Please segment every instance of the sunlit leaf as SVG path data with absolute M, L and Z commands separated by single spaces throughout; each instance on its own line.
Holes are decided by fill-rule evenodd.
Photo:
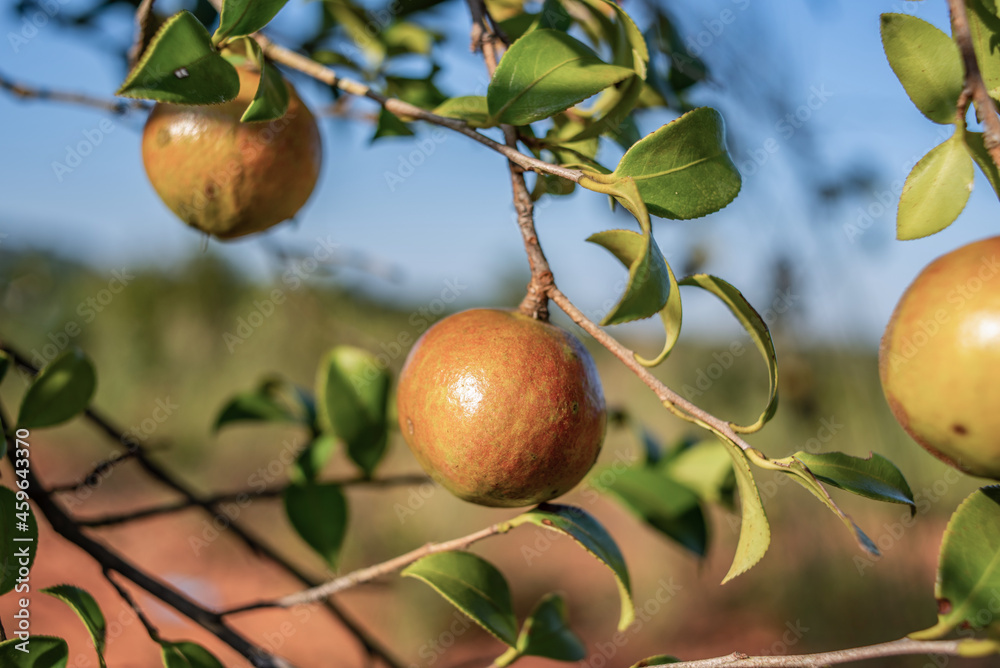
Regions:
M 103 614 L 95 599 L 86 591 L 81 588 L 70 585 L 59 585 L 42 589 L 42 593 L 48 594 L 66 603 L 79 617 L 83 622 L 94 645 L 101 668 L 106 666 L 104 655 L 106 640 L 107 625 Z
M 223 0 L 220 16 L 220 24 L 213 38 L 214 43 L 219 44 L 226 38 L 249 35 L 260 30 L 266 26 L 289 0 Z
M 749 462 L 743 450 L 735 443 L 722 439 L 733 462 L 740 497 L 741 523 L 740 534 L 732 565 L 722 581 L 724 584 L 750 569 L 760 561 L 768 550 L 771 536 L 769 524 Z
M 799 452 L 792 456 L 807 466 L 811 473 L 821 481 L 871 499 L 888 502 L 909 505 L 914 513 L 916 508 L 912 492 L 904 476 L 894 464 L 883 456 L 873 453 L 867 458 L 854 457 L 840 452 L 813 453 Z
M 30 651 L 26 652 L 18 646 L 24 647 L 22 639 L 14 637 L 0 643 L 0 666 L 7 668 L 66 668 L 68 661 L 68 645 L 62 638 L 32 634 L 27 645 Z
M 904 240 L 922 238 L 936 233 L 948 227 L 964 209 L 972 190 L 974 176 L 973 163 L 959 130 L 954 135 L 929 151 L 913 168 L 905 181 L 900 198 L 897 216 L 897 239 Z
M 492 125 L 485 96 L 463 96 L 449 99 L 434 109 L 434 113 L 441 116 L 463 120 L 470 126 L 476 128 L 484 128 Z
M 289 101 L 289 93 L 287 85 L 283 77 L 276 67 L 266 60 L 257 42 L 247 39 L 256 58 L 256 64 L 261 73 L 257 90 L 253 99 L 241 118 L 241 122 L 260 122 L 273 120 L 283 117 L 287 110 Z
M 224 668 L 215 656 L 198 644 L 187 641 L 180 642 L 161 642 L 161 657 L 165 668 Z
M 947 124 L 955 123 L 957 102 L 964 84 L 963 67 L 958 49 L 952 38 L 926 21 L 906 14 L 888 13 L 881 15 L 881 32 L 883 47 L 890 65 L 914 104 L 927 118 L 938 123 Z
M 987 178 L 998 198 L 1000 198 L 1000 172 L 985 146 L 983 133 L 978 132 L 966 131 L 964 134 L 964 139 L 970 154 L 976 163 Z

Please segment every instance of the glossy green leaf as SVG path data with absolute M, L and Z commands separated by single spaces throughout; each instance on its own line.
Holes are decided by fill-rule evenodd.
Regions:
M 987 629 L 994 638 L 1000 637 L 1000 617 L 996 613 L 1000 595 L 1000 484 L 978 489 L 962 503 L 952 516 L 945 531 L 940 552 L 935 595 L 938 600 L 938 622 L 934 627 L 911 635 L 915 639 L 926 640 L 939 638 L 959 627 L 967 625 L 977 630 Z
M 301 483 L 312 482 L 317 479 L 336 450 L 337 442 L 336 438 L 329 434 L 320 434 L 309 443 L 298 455 L 290 474 L 294 482 Z
M 0 643 L 0 666 L 7 668 L 66 668 L 68 661 L 68 645 L 62 638 L 32 634 L 26 644 L 18 638 L 12 638 Z M 23 651 L 18 647 L 27 647 L 29 651 Z
M 217 658 L 201 646 L 195 643 L 187 641 L 180 642 L 161 642 L 161 658 L 163 662 L 164 668 L 224 668 Z
M 286 513 L 292 526 L 308 545 L 314 549 L 331 567 L 335 568 L 347 529 L 348 517 L 347 501 L 339 485 L 330 483 L 292 484 L 285 489 L 283 498 Z
M 682 449 L 665 460 L 662 467 L 667 475 L 694 492 L 706 503 L 715 503 L 731 506 L 735 480 L 733 463 L 727 446 L 717 439 L 708 439 Z
M 619 324 L 647 317 L 662 310 L 667 305 L 671 282 L 667 265 L 652 237 L 627 230 L 608 230 L 592 234 L 587 240 L 608 250 L 629 269 L 629 279 L 626 291 L 618 303 L 602 320 L 602 325 Z
M 777 471 L 788 475 L 812 494 L 831 510 L 849 530 L 861 548 L 873 556 L 880 556 L 880 552 L 874 542 L 835 502 L 817 478 L 800 460 L 793 456 L 778 460 L 770 460 L 757 450 L 750 450 L 746 453 L 757 465 L 769 470 Z
M 991 97 L 995 99 L 1000 99 L 1000 18 L 997 14 L 995 6 L 989 7 L 994 3 L 981 0 L 965 0 L 968 24 L 981 76 Z
M 610 569 L 615 577 L 621 600 L 621 612 L 618 625 L 618 630 L 625 630 L 635 619 L 635 612 L 631 597 L 631 589 L 628 571 L 624 559 L 617 545 L 601 524 L 584 510 L 576 507 L 557 504 L 544 503 L 533 509 L 509 521 L 512 527 L 528 523 L 558 531 L 569 536 Z
M 457 608 L 495 637 L 511 647 L 517 643 L 517 622 L 514 615 L 509 587 L 504 575 L 489 562 L 471 553 L 463 551 L 449 551 L 429 555 L 412 564 L 402 571 L 402 575 L 416 578 L 426 583 Z
M 331 350 L 324 358 L 318 369 L 316 392 L 319 424 L 325 432 L 334 434 L 346 444 L 349 457 L 360 467 L 364 474 L 370 476 L 384 454 L 388 436 L 387 412 L 390 381 L 388 372 L 380 368 L 375 356 L 363 350 L 348 346 L 340 346 Z
M 984 142 L 983 133 L 967 131 L 964 134 L 964 139 L 969 152 L 973 159 L 987 178 L 998 198 L 1000 198 L 1000 172 L 986 148 Z
M 722 116 L 714 109 L 703 107 L 691 111 L 662 127 L 633 145 L 623 157 L 613 174 L 618 177 L 632 177 L 650 213 L 664 218 L 687 219 L 703 216 L 723 208 L 735 198 L 741 188 L 741 178 L 727 150 L 725 139 L 725 128 Z
M 223 0 L 219 26 L 212 39 L 215 44 L 220 44 L 224 39 L 229 38 L 249 35 L 262 29 L 271 21 L 289 0 Z
M 913 168 L 905 181 L 900 198 L 897 216 L 897 239 L 904 240 L 922 238 L 936 233 L 948 227 L 964 209 L 972 190 L 974 176 L 973 163 L 964 144 L 961 131 L 957 131 L 953 136 L 928 152 Z
M 722 582 L 724 584 L 747 571 L 759 562 L 767 552 L 770 543 L 771 535 L 769 524 L 747 456 L 739 446 L 723 438 L 723 442 L 732 461 L 740 497 L 741 523 L 740 535 L 732 564 Z
M 565 601 L 559 594 L 549 593 L 542 597 L 525 621 L 517 640 L 516 648 L 521 655 L 543 657 L 563 661 L 580 661 L 586 657 L 586 648 L 569 626 Z
M 911 511 L 915 512 L 916 508 L 912 492 L 903 474 L 891 461 L 880 455 L 871 452 L 867 458 L 854 457 L 840 452 L 813 453 L 799 452 L 792 456 L 804 464 L 815 477 L 820 481 L 871 499 L 893 503 L 905 504 L 911 506 Z
M 393 114 L 384 109 L 379 110 L 378 119 L 376 125 L 376 130 L 372 138 L 372 142 L 381 139 L 391 137 L 405 137 L 414 136 L 415 132 L 409 127 L 409 125 Z
M 140 59 L 117 92 L 120 96 L 181 104 L 218 104 L 232 99 L 238 94 L 240 86 L 238 74 L 232 65 L 213 48 L 208 31 L 190 12 L 181 11 L 164 22 Z
M 500 122 L 516 125 L 524 125 L 549 117 L 578 103 L 632 75 L 633 70 L 604 63 L 589 47 L 565 33 L 555 30 L 534 30 L 515 42 L 502 57 L 488 88 L 487 99 L 490 116 Z
M 70 585 L 58 585 L 42 589 L 42 593 L 48 594 L 66 603 L 82 620 L 94 645 L 100 666 L 104 668 L 106 664 L 103 654 L 105 649 L 107 625 L 103 613 L 94 598 L 86 591 L 81 588 Z
M 697 495 L 689 489 L 655 469 L 640 467 L 614 473 L 613 481 L 604 488 L 619 499 L 624 505 L 645 522 L 696 555 L 703 556 L 707 553 L 708 537 L 708 527 Z
M 768 372 L 769 389 L 767 405 L 756 421 L 749 426 L 733 425 L 734 429 L 743 433 L 751 433 L 759 430 L 772 418 L 777 409 L 778 402 L 777 365 L 776 354 L 769 330 L 763 319 L 736 288 L 720 278 L 707 274 L 695 274 L 681 280 L 680 285 L 697 286 L 717 296 L 733 314 L 747 332 L 765 361 Z
M 289 102 L 289 93 L 287 85 L 279 70 L 265 59 L 262 51 L 256 41 L 247 40 L 256 58 L 257 67 L 261 72 L 258 88 L 253 99 L 241 118 L 241 122 L 261 122 L 279 119 L 286 113 Z
M 25 394 L 21 404 L 17 422 L 19 428 L 39 428 L 57 425 L 70 419 L 86 410 L 96 388 L 96 373 L 91 361 L 81 350 L 73 348 L 67 351 L 45 366 L 35 378 Z
M 296 411 L 284 395 L 289 390 L 294 391 L 285 380 L 275 378 L 265 378 L 254 391 L 240 393 L 231 398 L 219 413 L 213 428 L 217 430 L 232 423 L 242 422 L 309 423 L 310 417 L 304 406 L 300 405 Z
M 28 501 L 18 501 L 15 492 L 9 488 L 0 486 L 0 547 L 0 595 L 6 594 L 14 589 L 20 576 L 19 569 L 25 566 L 30 569 L 35 559 L 38 541 L 38 531 L 36 519 Z M 21 562 L 27 557 L 27 565 Z
M 493 123 L 490 118 L 486 98 L 482 96 L 463 96 L 449 99 L 433 110 L 436 115 L 463 120 L 471 127 L 478 128 L 492 127 Z
M 883 46 L 890 65 L 913 103 L 926 117 L 935 122 L 945 124 L 955 123 L 957 116 L 956 110 L 958 98 L 964 85 L 964 74 L 959 51 L 952 38 L 926 21 L 906 14 L 887 13 L 881 15 L 881 34 Z

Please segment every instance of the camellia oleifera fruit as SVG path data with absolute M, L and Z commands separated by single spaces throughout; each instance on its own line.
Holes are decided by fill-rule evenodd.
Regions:
M 488 506 L 515 507 L 536 504 L 564 494 L 582 480 L 598 456 L 606 431 L 606 411 L 602 388 L 591 356 L 579 340 L 563 329 L 516 312 L 476 308 L 447 317 L 424 333 L 409 353 L 399 379 L 397 401 L 399 423 L 406 442 L 429 475 L 461 499 Z
M 879 369 L 884 393 L 897 420 L 918 443 L 942 460 L 972 475 L 1000 479 L 1000 262 L 1000 236 L 968 244 L 935 260 L 920 273 L 899 301 L 880 345 Z
M 142 151 L 145 170 L 155 190 L 167 206 L 187 224 L 220 239 L 231 239 L 267 229 L 293 216 L 307 201 L 317 181 L 321 163 L 321 140 L 314 117 L 288 82 L 289 102 L 286 113 L 277 120 L 243 123 L 239 120 L 255 95 L 261 74 L 245 65 L 238 68 L 241 90 L 236 98 L 220 105 L 196 106 L 157 103 L 149 116 L 143 134 Z

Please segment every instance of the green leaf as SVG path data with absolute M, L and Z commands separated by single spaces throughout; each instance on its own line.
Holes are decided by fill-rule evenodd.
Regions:
M 36 377 L 27 391 L 21 403 L 17 424 L 21 428 L 37 428 L 53 426 L 66 421 L 85 411 L 96 388 L 96 373 L 92 363 L 82 351 L 74 348 L 67 351 L 48 364 Z
M 309 418 L 306 407 L 302 406 L 302 412 L 295 412 L 281 393 L 286 390 L 292 389 L 286 381 L 276 378 L 265 378 L 254 391 L 241 393 L 231 398 L 219 413 L 214 426 L 216 431 L 231 423 L 246 421 L 257 421 L 282 423 L 293 422 L 308 424 Z
M 292 526 L 308 545 L 314 549 L 333 569 L 336 565 L 346 532 L 348 517 L 347 502 L 339 485 L 331 483 L 291 484 L 284 492 L 283 498 L 286 513 Z
M 66 641 L 61 638 L 31 634 L 29 641 L 23 641 L 18 638 L 12 638 L 0 643 L 0 666 L 7 668 L 66 668 L 68 661 L 68 647 Z M 27 642 L 28 652 L 24 652 L 17 647 Z
M 576 507 L 557 504 L 543 503 L 537 507 L 510 520 L 509 524 L 514 527 L 525 523 L 529 523 L 563 533 L 569 536 L 610 569 L 616 580 L 621 600 L 621 612 L 618 625 L 618 630 L 625 630 L 635 619 L 635 612 L 631 597 L 631 589 L 628 571 L 623 557 L 617 545 L 601 524 L 584 510 Z
M 490 118 L 486 97 L 482 96 L 462 96 L 448 99 L 432 111 L 437 115 L 466 121 L 469 126 L 475 128 L 485 128 L 493 126 L 493 122 Z
M 412 564 L 402 571 L 402 575 L 419 579 L 429 585 L 453 605 L 491 634 L 512 648 L 517 642 L 517 622 L 514 615 L 509 587 L 504 575 L 489 562 L 471 553 L 463 551 L 449 551 L 429 555 Z
M 0 595 L 6 594 L 14 589 L 20 576 L 19 569 L 25 565 L 20 562 L 26 550 L 28 561 L 27 568 L 31 568 L 36 555 L 38 540 L 38 531 L 36 519 L 28 501 L 18 501 L 16 492 L 6 487 L 0 486 L 0 548 Z
M 442 39 L 441 34 L 437 33 L 415 23 L 400 21 L 392 24 L 382 31 L 381 38 L 386 48 L 387 56 L 395 56 L 411 54 L 426 55 L 430 53 L 433 45 Z
M 964 85 L 963 67 L 958 49 L 951 37 L 927 22 L 906 14 L 885 13 L 881 15 L 881 34 L 883 46 L 890 65 L 913 103 L 930 120 L 943 124 L 954 124 L 957 119 L 957 102 Z
M 861 548 L 873 556 L 881 556 L 877 546 L 864 532 L 834 501 L 827 491 L 812 472 L 800 460 L 793 456 L 778 460 L 770 460 L 757 450 L 750 449 L 747 454 L 757 465 L 763 468 L 780 472 L 789 475 L 818 499 L 840 518 L 842 522 L 852 534 Z
M 732 506 L 732 493 L 735 483 L 733 463 L 727 446 L 717 439 L 711 439 L 698 442 L 675 453 L 665 460 L 662 468 L 667 475 L 694 492 L 705 502 L 721 504 L 728 506 Z
M 722 582 L 724 584 L 747 571 L 759 562 L 767 552 L 771 536 L 769 524 L 747 456 L 741 448 L 727 439 L 720 438 L 732 460 L 739 492 L 742 519 L 739 539 L 732 564 Z
M 261 73 L 257 90 L 253 99 L 241 118 L 241 122 L 260 122 L 273 120 L 281 118 L 286 113 L 289 102 L 289 93 L 287 85 L 279 70 L 265 59 L 262 51 L 256 41 L 249 39 L 247 41 L 256 60 L 257 67 Z
M 967 625 L 976 630 L 986 629 L 993 638 L 1000 636 L 1000 618 L 995 614 L 997 598 L 1000 587 L 1000 484 L 978 489 L 962 503 L 953 515 L 945 531 L 940 552 L 935 595 L 938 600 L 938 623 L 932 628 L 909 635 L 913 639 L 927 640 L 939 638 L 958 627 Z
M 662 127 L 633 145 L 623 157 L 614 172 L 615 176 L 633 178 L 650 213 L 664 218 L 685 219 L 701 217 L 725 207 L 735 198 L 741 188 L 741 178 L 726 148 L 724 120 L 715 109 L 703 107 L 691 111 Z
M 212 39 L 214 44 L 220 44 L 224 39 L 252 34 L 264 28 L 286 4 L 288 0 L 223 0 L 220 18 L 220 24 Z
M 532 29 L 551 29 L 566 32 L 572 25 L 572 18 L 563 4 L 562 0 L 545 0 L 539 13 L 535 19 Z
M 614 495 L 629 509 L 645 522 L 699 557 L 707 553 L 708 533 L 706 521 L 696 494 L 689 489 L 652 468 L 641 467 L 627 469 L 621 473 L 616 472 L 612 481 L 605 489 Z
M 291 478 L 298 483 L 314 482 L 323 470 L 336 449 L 337 441 L 331 434 L 321 434 L 310 442 L 299 454 L 291 471 Z
M 220 661 L 207 650 L 195 643 L 187 641 L 180 642 L 161 642 L 161 657 L 165 668 L 224 668 Z
M 530 32 L 514 43 L 503 56 L 488 87 L 487 98 L 490 117 L 500 122 L 516 125 L 524 125 L 549 117 L 578 103 L 632 75 L 632 69 L 606 64 L 586 45 L 563 32 L 543 29 Z
M 407 137 L 415 135 L 414 131 L 404 122 L 396 116 L 383 108 L 379 112 L 376 129 L 371 141 L 374 142 L 379 139 L 390 137 Z
M 619 137 L 626 134 L 631 128 L 625 123 L 628 116 L 635 107 L 645 84 L 642 78 L 637 74 L 615 88 L 605 91 L 602 96 L 602 105 L 608 105 L 607 109 L 601 117 L 588 125 L 570 141 L 578 141 L 598 137 L 603 134 L 611 135 L 617 142 Z
M 913 168 L 905 181 L 900 198 L 897 215 L 897 239 L 904 240 L 922 238 L 936 233 L 948 227 L 958 216 L 964 208 L 972 190 L 974 175 L 973 164 L 961 136 L 962 132 L 958 129 L 954 135 L 929 151 Z
M 991 9 L 984 0 L 965 0 L 969 28 L 981 76 L 991 97 L 995 99 L 1000 98 L 1000 18 L 997 14 L 995 6 Z
M 558 593 L 549 593 L 542 597 L 525 621 L 517 640 L 516 647 L 520 655 L 529 656 L 538 656 L 561 661 L 580 661 L 586 657 L 586 648 L 569 626 L 565 600 Z
M 190 12 L 182 11 L 165 21 L 151 41 L 145 52 L 116 93 L 121 96 L 181 104 L 217 104 L 233 99 L 239 92 L 240 85 L 237 71 L 212 47 L 210 35 L 205 28 Z
M 970 154 L 993 188 L 994 192 L 1000 197 L 1000 172 L 986 148 L 984 142 L 983 133 L 967 131 L 964 134 L 964 139 Z
M 855 457 L 839 452 L 815 453 L 799 452 L 792 456 L 801 461 L 818 480 L 871 499 L 893 503 L 911 505 L 911 512 L 915 512 L 916 508 L 912 492 L 903 474 L 891 461 L 880 455 L 871 452 L 867 458 Z
M 649 51 L 644 37 L 634 22 L 625 10 L 619 5 L 611 0 L 591 0 L 590 4 L 612 9 L 617 17 L 616 27 L 618 31 L 615 42 L 615 64 L 633 68 L 640 78 L 646 78 L 646 65 L 649 61 Z
M 707 274 L 695 274 L 681 280 L 680 285 L 696 286 L 716 295 L 729 309 L 747 332 L 764 359 L 768 370 L 769 390 L 767 405 L 756 421 L 749 426 L 733 425 L 734 430 L 743 433 L 753 433 L 762 428 L 776 413 L 778 401 L 777 364 L 775 348 L 766 323 L 740 292 L 733 286 L 720 278 Z
M 592 234 L 587 240 L 608 250 L 629 269 L 629 280 L 625 293 L 616 305 L 602 320 L 601 325 L 615 325 L 647 317 L 664 309 L 668 302 L 671 287 L 670 270 L 652 237 L 627 230 L 608 230 Z
M 103 654 L 105 649 L 107 624 L 99 605 L 89 593 L 81 588 L 70 585 L 58 585 L 42 589 L 41 592 L 55 597 L 67 604 L 82 620 L 90 636 L 96 650 L 100 666 L 104 668 L 106 664 Z
M 375 356 L 363 350 L 347 346 L 340 346 L 331 350 L 324 358 L 318 369 L 317 386 L 318 421 L 325 432 L 333 434 L 346 443 L 348 456 L 358 465 L 366 476 L 370 476 L 384 453 L 388 437 L 387 412 L 390 378 L 389 373 L 379 367 Z

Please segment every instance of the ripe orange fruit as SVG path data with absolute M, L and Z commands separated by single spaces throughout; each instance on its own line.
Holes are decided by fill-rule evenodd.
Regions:
M 317 181 L 321 163 L 321 140 L 314 117 L 289 83 L 289 104 L 285 115 L 273 121 L 241 123 L 240 119 L 256 92 L 260 73 L 245 66 L 237 67 L 240 80 L 240 93 L 233 100 L 219 105 L 195 106 L 157 103 L 150 115 L 144 129 L 142 144 L 143 161 L 149 180 L 164 203 L 187 224 L 220 239 L 231 239 L 267 229 L 295 215 L 308 199 Z
M 423 468 L 438 482 L 461 499 L 487 506 L 515 507 L 536 504 L 564 494 L 581 481 L 597 459 L 606 432 L 606 411 L 602 388 L 591 356 L 579 340 L 563 329 L 516 312 L 476 308 L 447 317 L 425 332 L 410 351 L 400 376 L 397 395 L 398 417 L 403 436 Z
M 1000 479 L 1000 259 L 1000 236 L 968 244 L 935 260 L 920 273 L 899 301 L 881 341 L 879 367 L 883 390 L 896 419 L 917 442 L 941 460 L 972 475 Z

